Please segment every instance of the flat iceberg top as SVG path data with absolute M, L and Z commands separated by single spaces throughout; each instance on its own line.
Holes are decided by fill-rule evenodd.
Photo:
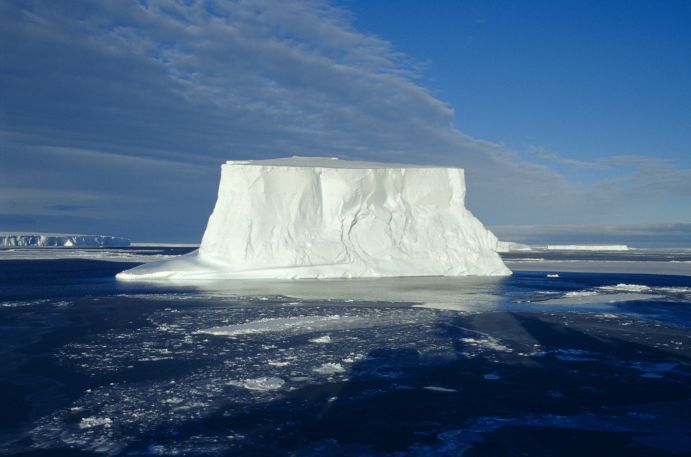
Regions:
M 406 164 L 343 160 L 335 157 L 313 157 L 293 156 L 283 158 L 259 160 L 239 160 L 227 161 L 226 165 L 278 167 L 317 168 L 352 169 L 457 169 L 461 168 L 432 165 Z

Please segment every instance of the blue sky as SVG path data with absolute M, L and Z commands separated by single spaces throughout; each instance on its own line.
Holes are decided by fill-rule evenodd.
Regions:
M 468 207 L 503 238 L 528 241 L 630 242 L 636 244 L 688 244 L 691 227 L 691 17 L 691 3 L 685 1 L 647 2 L 492 2 L 444 1 L 432 2 L 360 0 L 285 2 L 265 0 L 178 2 L 170 0 L 132 1 L 28 1 L 2 2 L 0 12 L 0 230 L 97 232 L 124 235 L 140 241 L 199 241 L 215 197 L 220 163 L 227 159 L 276 157 L 294 154 L 463 166 L 468 178 Z
M 355 25 L 374 32 L 396 44 L 397 48 L 416 59 L 429 63 L 422 82 L 435 96 L 449 103 L 456 111 L 455 126 L 472 136 L 502 143 L 529 157 L 532 149 L 544 149 L 583 161 L 596 161 L 605 155 L 654 155 L 676 160 L 687 166 L 691 165 L 689 142 L 691 116 L 691 3 L 684 1 L 655 2 L 617 1 L 555 1 L 501 2 L 473 1 L 428 2 L 404 1 L 391 8 L 391 2 L 373 0 L 349 3 L 355 15 Z

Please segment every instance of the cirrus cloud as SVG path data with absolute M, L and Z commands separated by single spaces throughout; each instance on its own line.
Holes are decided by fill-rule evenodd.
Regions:
M 36 226 L 15 228 L 44 230 L 34 195 L 42 193 L 47 213 L 60 208 L 84 225 L 70 230 L 118 232 L 138 239 L 188 241 L 198 239 L 214 200 L 219 164 L 228 159 L 276 157 L 295 154 L 462 166 L 467 171 L 469 207 L 487 223 L 504 224 L 596 222 L 632 213 L 624 192 L 606 190 L 626 188 L 626 183 L 604 181 L 586 186 L 572 182 L 548 164 L 526 161 L 501 145 L 470 137 L 454 127 L 454 110 L 416 82 L 421 69 L 386 40 L 354 29 L 349 12 L 320 0 L 289 2 L 262 0 L 180 2 L 169 0 L 133 1 L 31 1 L 0 4 L 0 44 L 4 65 L 0 71 L 2 163 L 0 177 L 15 188 L 32 188 L 26 198 L 14 193 L 13 208 L 0 206 L 0 214 L 17 214 L 17 205 L 35 209 Z M 99 204 L 96 209 L 65 201 L 65 192 L 88 194 Z M 650 217 L 652 211 L 638 202 L 642 217 Z

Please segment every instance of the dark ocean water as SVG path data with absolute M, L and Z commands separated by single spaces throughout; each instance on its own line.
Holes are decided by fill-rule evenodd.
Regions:
M 126 261 L 128 254 L 162 256 L 187 252 L 180 248 L 125 249 L 122 258 L 87 254 L 80 258 L 4 258 L 0 264 L 0 453 L 10 455 L 441 455 L 678 455 L 691 454 L 691 276 L 554 272 L 517 272 L 509 278 L 418 278 L 335 281 L 231 281 L 182 286 L 117 282 L 113 275 L 139 263 Z

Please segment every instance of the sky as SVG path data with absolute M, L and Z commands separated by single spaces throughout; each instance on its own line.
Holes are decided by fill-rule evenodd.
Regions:
M 129 0 L 12 1 L 0 2 L 0 231 L 76 232 L 121 235 L 142 242 L 199 242 L 216 197 L 220 166 L 225 160 L 266 158 L 299 155 L 460 166 L 466 169 L 468 208 L 502 239 L 535 243 L 572 242 L 609 242 L 657 246 L 691 246 L 691 3 L 687 1 L 526 1 L 450 1 L 314 0 L 285 2 L 268 0 L 216 1 Z

